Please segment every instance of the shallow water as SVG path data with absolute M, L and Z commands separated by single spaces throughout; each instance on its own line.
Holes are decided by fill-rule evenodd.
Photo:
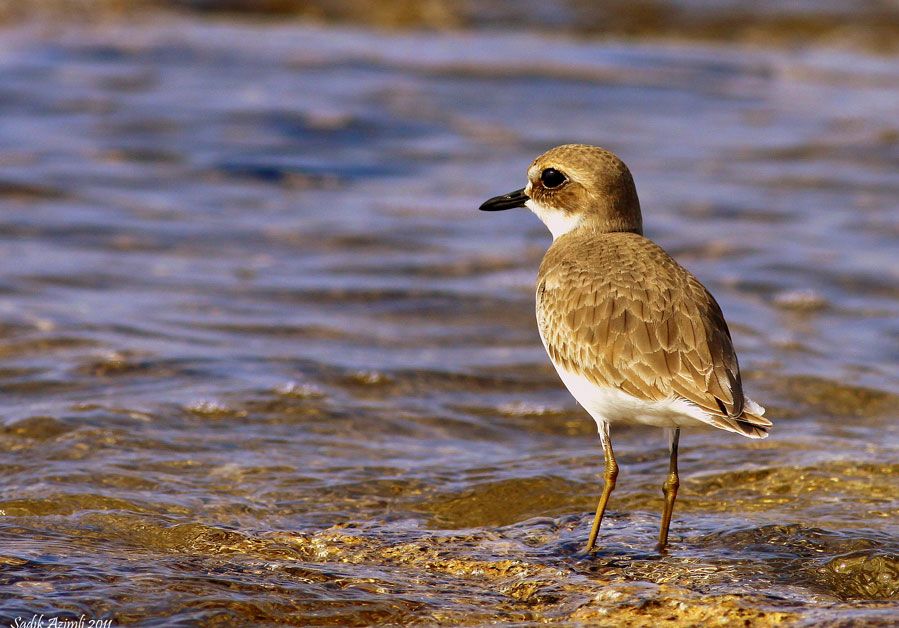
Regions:
M 661 621 L 887 625 L 896 617 L 899 594 L 899 509 L 897 196 L 899 192 L 899 68 L 894 59 L 826 49 L 782 50 L 586 41 L 500 33 L 391 34 L 341 27 L 214 22 L 183 18 L 134 25 L 8 31 L 0 42 L 0 418 L 0 613 L 4 619 L 83 615 L 153 625 L 256 622 L 335 625 L 518 622 L 641 624 Z M 526 166 L 537 153 L 568 140 L 599 143 L 620 153 L 635 174 L 648 233 L 713 290 L 731 323 L 749 394 L 766 406 L 777 427 L 765 442 L 719 433 L 686 432 L 681 442 L 681 487 L 668 556 L 653 553 L 667 460 L 662 433 L 620 428 L 613 434 L 622 470 L 596 557 L 582 555 L 601 481 L 601 452 L 593 423 L 562 389 L 541 348 L 533 316 L 533 276 L 550 236 L 527 212 L 477 213 L 481 200 L 523 186 Z

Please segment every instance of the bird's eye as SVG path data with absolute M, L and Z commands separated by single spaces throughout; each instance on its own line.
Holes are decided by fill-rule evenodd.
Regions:
M 553 168 L 547 168 L 541 172 L 541 181 L 544 187 L 548 189 L 557 188 L 567 181 L 566 176 L 561 172 Z

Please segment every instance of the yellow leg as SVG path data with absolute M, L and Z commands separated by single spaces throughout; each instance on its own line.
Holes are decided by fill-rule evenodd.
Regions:
M 659 537 L 659 541 L 656 549 L 660 552 L 664 552 L 667 545 L 669 528 L 679 484 L 677 463 L 679 436 L 680 429 L 676 427 L 671 443 L 670 459 L 668 475 L 666 480 L 663 485 L 663 490 L 665 501 Z
M 608 424 L 603 424 L 600 428 L 600 435 L 603 443 L 605 462 L 604 484 L 587 544 L 586 551 L 589 552 L 593 550 L 606 507 L 610 496 L 615 487 L 619 469 L 615 459 L 609 435 Z

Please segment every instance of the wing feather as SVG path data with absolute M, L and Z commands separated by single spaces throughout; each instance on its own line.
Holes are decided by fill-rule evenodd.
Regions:
M 549 354 L 554 363 L 584 376 L 601 387 L 615 387 L 643 400 L 658 401 L 679 397 L 692 402 L 709 414 L 712 425 L 750 435 L 751 430 L 766 430 L 771 422 L 754 413 L 744 413 L 745 403 L 737 359 L 721 308 L 700 282 L 652 242 L 636 234 L 615 234 L 594 235 L 585 256 L 583 246 L 569 235 L 556 241 L 545 256 L 538 281 L 537 304 L 538 324 Z

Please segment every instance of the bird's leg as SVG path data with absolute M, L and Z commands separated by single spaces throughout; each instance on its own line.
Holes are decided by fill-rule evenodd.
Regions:
M 605 463 L 604 484 L 587 544 L 586 551 L 589 552 L 593 550 L 606 507 L 610 496 L 615 487 L 617 477 L 619 468 L 615 459 L 610 439 L 608 423 L 601 423 L 599 431 L 604 450 Z
M 673 433 L 670 446 L 670 458 L 668 475 L 666 480 L 663 485 L 663 491 L 665 500 L 657 551 L 664 552 L 667 544 L 670 522 L 672 517 L 674 504 L 679 486 L 679 481 L 677 463 L 679 437 L 680 429 L 676 428 Z

